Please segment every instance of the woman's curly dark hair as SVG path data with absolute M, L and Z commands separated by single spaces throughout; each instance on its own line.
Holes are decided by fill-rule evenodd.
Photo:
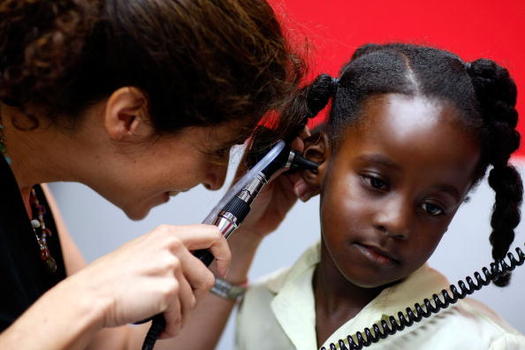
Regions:
M 420 95 L 450 101 L 461 114 L 463 123 L 480 141 L 481 155 L 474 177 L 474 184 L 484 177 L 487 168 L 491 166 L 488 182 L 496 194 L 492 213 L 490 238 L 493 259 L 500 260 L 505 257 L 514 238 L 514 230 L 520 222 L 520 210 L 523 194 L 522 180 L 518 172 L 509 162 L 510 155 L 519 148 L 520 135 L 516 129 L 518 114 L 515 108 L 517 93 L 516 85 L 505 68 L 488 59 L 481 59 L 468 63 L 463 62 L 459 57 L 449 52 L 433 48 L 415 45 L 394 43 L 383 45 L 366 45 L 357 49 L 350 61 L 342 68 L 338 81 L 325 74 L 321 75 L 311 84 L 303 88 L 286 112 L 298 119 L 316 115 L 332 98 L 332 104 L 327 127 L 335 146 L 344 129 L 360 117 L 359 111 L 367 98 L 376 94 L 397 93 L 412 96 Z M 494 283 L 499 286 L 506 286 L 511 278 L 509 274 L 498 278 Z
M 280 108 L 294 91 L 303 74 L 304 66 L 302 59 L 292 50 L 272 9 L 266 1 L 255 0 L 0 0 L 0 101 L 27 112 L 34 107 L 44 111 L 51 120 L 64 117 L 74 121 L 88 107 L 123 86 L 134 86 L 146 93 L 154 127 L 159 133 L 176 131 L 183 127 L 213 125 L 232 120 L 246 120 L 255 123 L 269 110 Z

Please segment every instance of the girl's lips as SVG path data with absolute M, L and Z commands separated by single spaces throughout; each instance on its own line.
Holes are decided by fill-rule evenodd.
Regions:
M 371 246 L 359 243 L 354 243 L 354 245 L 366 258 L 375 263 L 380 265 L 389 266 L 395 265 L 399 264 L 399 261 L 391 256 L 387 253 L 383 251 L 376 247 Z

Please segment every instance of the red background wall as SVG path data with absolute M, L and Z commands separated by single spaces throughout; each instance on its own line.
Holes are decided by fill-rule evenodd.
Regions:
M 270 0 L 277 12 L 280 13 L 292 37 L 299 41 L 306 36 L 310 46 L 308 58 L 312 77 L 321 72 L 336 75 L 340 67 L 348 60 L 355 49 L 365 43 L 381 43 L 399 41 L 430 45 L 449 50 L 469 61 L 482 57 L 493 59 L 508 69 L 518 85 L 518 110 L 521 116 L 519 128 L 525 142 L 525 103 L 522 98 L 525 87 L 525 1 L 521 0 L 418 0 L 383 1 L 379 0 L 358 1 L 347 0 Z M 521 156 L 525 156 L 525 148 L 523 145 L 517 153 Z

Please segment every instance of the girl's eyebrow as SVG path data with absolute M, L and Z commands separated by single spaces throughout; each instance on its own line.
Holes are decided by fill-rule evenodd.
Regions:
M 378 164 L 391 169 L 397 171 L 401 170 L 401 167 L 399 165 L 388 158 L 380 154 L 374 153 L 372 154 L 367 154 L 359 156 L 358 159 L 359 161 L 367 163 L 373 163 Z
M 449 194 L 458 202 L 460 201 L 461 197 L 459 190 L 455 187 L 451 185 L 447 184 L 441 184 L 434 186 L 434 189 L 439 190 L 437 191 L 445 192 Z

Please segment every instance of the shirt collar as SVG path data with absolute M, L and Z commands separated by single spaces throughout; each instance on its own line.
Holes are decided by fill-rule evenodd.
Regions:
M 276 295 L 271 305 L 273 311 L 282 328 L 297 349 L 317 349 L 315 325 L 315 306 L 312 283 L 313 272 L 320 259 L 320 244 L 317 243 L 306 251 L 290 269 L 279 277 L 270 281 L 266 286 Z M 443 275 L 425 264 L 400 283 L 385 289 L 373 300 L 362 309 L 356 316 L 345 323 L 331 335 L 323 345 L 328 348 L 328 344 L 333 343 L 342 338 L 346 339 L 349 334 L 354 334 L 390 315 L 397 316 L 398 311 L 404 311 L 408 306 L 412 308 L 415 303 L 422 303 L 422 296 L 430 298 L 432 294 L 448 288 L 449 282 Z

